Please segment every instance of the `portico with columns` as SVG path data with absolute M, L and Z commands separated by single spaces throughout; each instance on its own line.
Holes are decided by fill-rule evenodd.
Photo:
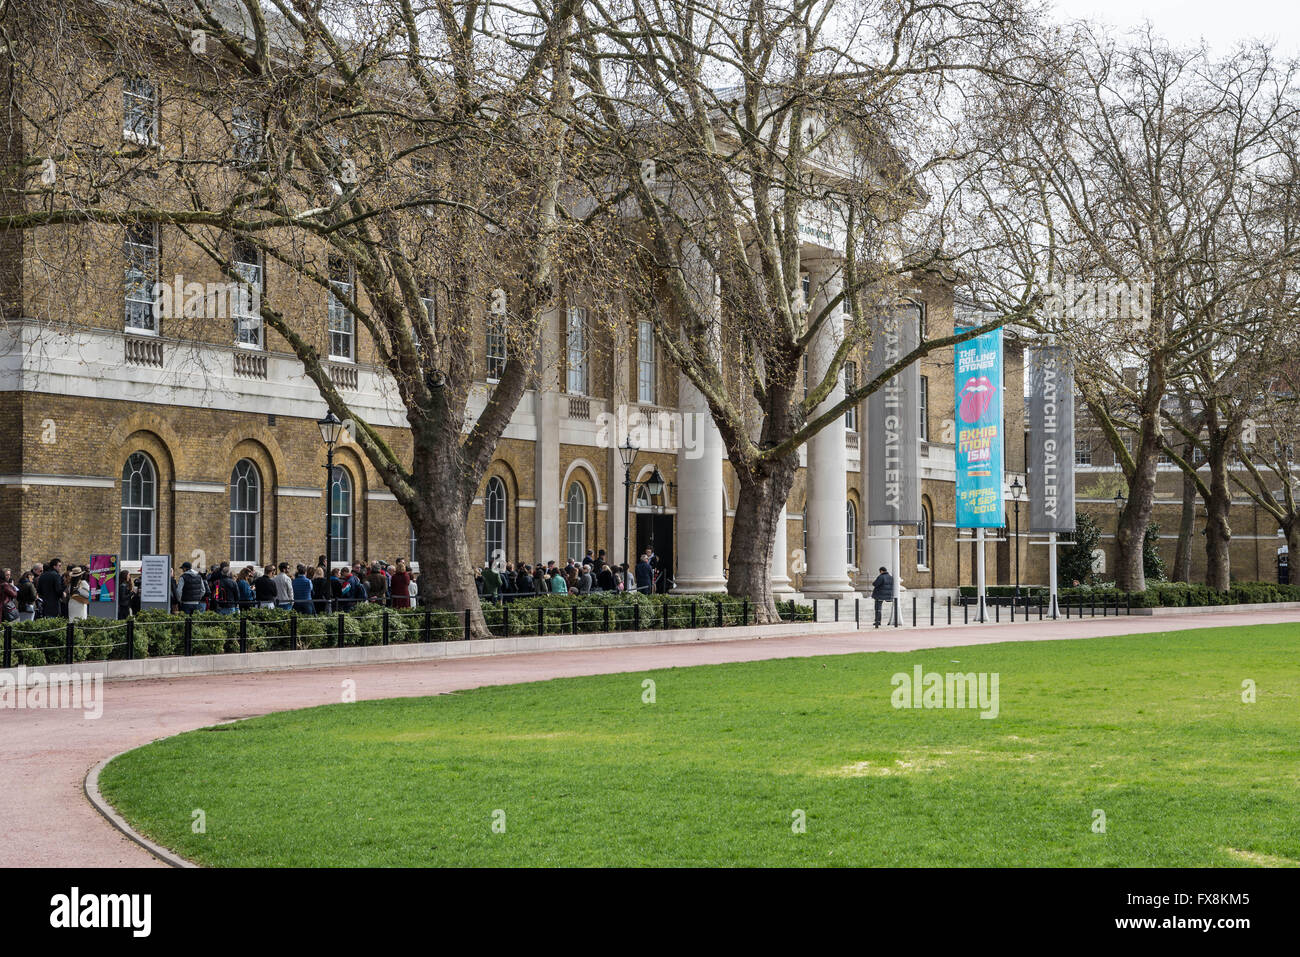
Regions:
M 803 518 L 807 529 L 807 568 L 802 585 L 803 597 L 852 600 L 860 596 L 849 576 L 847 509 L 848 499 L 846 431 L 842 415 L 808 440 L 806 456 L 806 501 Z M 809 348 L 807 368 L 808 384 L 815 384 L 825 376 L 844 335 L 843 311 L 837 307 L 824 320 Z M 804 265 L 809 275 L 811 296 L 808 315 L 817 316 L 842 289 L 842 270 L 839 262 L 828 257 L 805 260 Z M 845 393 L 842 378 L 812 414 L 818 416 L 844 399 Z

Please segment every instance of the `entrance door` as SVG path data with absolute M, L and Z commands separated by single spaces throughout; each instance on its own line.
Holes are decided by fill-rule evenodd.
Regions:
M 636 548 L 632 561 L 637 561 L 645 548 L 652 547 L 659 562 L 658 570 L 661 575 L 656 583 L 656 591 L 665 592 L 672 574 L 673 548 L 673 516 L 653 513 L 637 513 L 636 518 Z

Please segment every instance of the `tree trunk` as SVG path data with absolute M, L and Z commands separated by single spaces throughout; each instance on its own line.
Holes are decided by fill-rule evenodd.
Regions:
M 755 477 L 738 470 L 740 488 L 736 505 L 731 546 L 728 558 L 728 590 L 731 595 L 748 598 L 754 609 L 756 623 L 763 624 L 778 621 L 778 616 L 772 591 L 771 566 L 778 521 L 794 480 L 797 458 L 791 457 L 767 474 Z
M 1205 504 L 1207 509 L 1206 546 L 1207 565 L 1206 572 L 1206 585 L 1220 591 L 1226 591 L 1230 584 L 1230 561 L 1229 546 L 1231 535 L 1229 516 L 1231 501 L 1226 461 L 1227 451 L 1226 443 L 1218 442 L 1212 438 L 1209 457 L 1210 471 L 1209 497 Z
M 1195 481 L 1191 476 L 1184 472 L 1182 476 L 1182 505 L 1179 529 L 1171 579 L 1180 582 L 1189 582 L 1192 546 L 1192 539 L 1195 529 L 1195 515 L 1197 500 Z M 1190 445 L 1183 448 L 1184 459 L 1190 462 L 1193 454 Z
M 1127 592 L 1143 592 L 1146 587 L 1144 565 L 1144 539 L 1154 503 L 1156 460 L 1153 452 L 1144 448 L 1139 450 L 1134 478 L 1130 485 L 1129 496 L 1119 517 L 1116 540 L 1115 582 L 1117 588 Z
M 420 563 L 419 594 L 423 603 L 461 615 L 470 610 L 470 638 L 490 638 L 474 579 L 474 564 L 470 558 L 466 528 L 469 506 L 473 493 L 466 494 L 458 432 L 449 426 L 413 424 L 414 454 L 412 474 L 417 499 L 407 511 L 417 538 L 416 553 Z M 444 414 L 439 417 L 447 423 L 455 417 Z

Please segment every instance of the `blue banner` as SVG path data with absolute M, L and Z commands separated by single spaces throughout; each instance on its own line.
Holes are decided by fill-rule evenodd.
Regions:
M 967 528 L 999 528 L 1005 526 L 1005 512 L 1002 492 L 1003 478 L 1003 361 L 1002 332 L 999 328 L 955 346 L 955 406 L 956 526 Z

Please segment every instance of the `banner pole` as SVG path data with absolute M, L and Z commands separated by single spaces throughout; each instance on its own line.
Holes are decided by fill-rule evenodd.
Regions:
M 985 613 L 986 609 L 985 554 L 985 531 L 983 527 L 978 527 L 977 532 L 977 586 L 979 619 L 980 623 L 984 623 L 986 619 Z
M 1058 616 L 1057 585 L 1057 533 L 1054 531 L 1049 533 L 1048 547 L 1049 551 L 1049 580 L 1051 615 L 1052 619 L 1056 620 Z
M 900 536 L 900 526 L 894 524 L 892 528 L 892 540 L 891 544 L 892 552 L 892 562 L 894 571 L 893 578 L 893 626 L 898 627 L 901 622 L 899 605 L 901 561 Z

